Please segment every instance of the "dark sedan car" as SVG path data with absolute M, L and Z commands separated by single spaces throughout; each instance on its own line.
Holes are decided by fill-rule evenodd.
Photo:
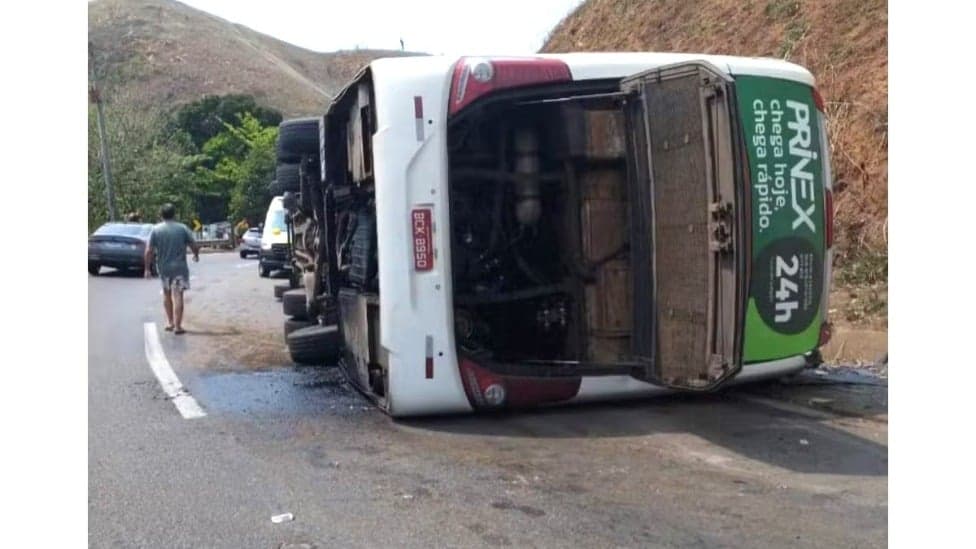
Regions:
M 101 226 L 89 237 L 88 246 L 88 270 L 90 274 L 97 275 L 103 266 L 115 268 L 121 270 L 133 269 L 144 270 L 144 254 L 153 226 L 152 224 L 110 222 Z M 154 264 L 151 271 L 155 274 Z

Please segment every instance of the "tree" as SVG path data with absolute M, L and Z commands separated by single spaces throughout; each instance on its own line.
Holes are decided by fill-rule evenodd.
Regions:
M 117 208 L 120 213 L 141 212 L 143 219 L 153 220 L 164 203 L 170 202 L 177 206 L 181 216 L 185 218 L 195 214 L 195 187 L 193 174 L 186 169 L 187 153 L 192 152 L 192 145 L 184 132 L 165 131 L 168 125 L 167 117 L 161 112 L 139 109 L 124 101 L 105 103 L 106 133 L 112 155 L 112 166 Z M 89 231 L 93 230 L 108 219 L 99 149 L 94 107 L 89 108 L 89 153 L 88 157 L 89 189 Z
M 223 123 L 224 130 L 210 138 L 202 147 L 203 155 L 210 160 L 196 169 L 202 188 L 229 197 L 228 212 L 232 220 L 248 219 L 253 224 L 263 216 L 271 197 L 268 190 L 268 184 L 273 178 L 276 158 L 275 147 L 278 131 L 277 126 L 265 126 L 255 117 L 247 112 L 239 116 L 236 124 Z
M 253 224 L 262 218 L 270 199 L 267 186 L 274 176 L 277 126 L 282 117 L 275 111 L 257 106 L 249 96 L 210 97 L 187 106 L 178 113 L 167 114 L 161 111 L 136 107 L 137 102 L 114 96 L 105 104 L 106 132 L 112 154 L 112 166 L 117 208 L 120 214 L 138 211 L 146 222 L 155 219 L 162 204 L 169 202 L 176 205 L 180 219 L 198 218 L 205 223 L 246 218 Z M 95 115 L 93 107 L 89 113 L 89 231 L 93 230 L 108 219 L 100 159 Z M 190 130 L 196 132 L 196 142 Z
M 182 107 L 176 112 L 173 122 L 177 128 L 187 133 L 194 144 L 198 149 L 202 149 L 205 143 L 217 135 L 223 132 L 225 123 L 234 123 L 242 114 L 248 114 L 258 120 L 262 126 L 278 126 L 282 120 L 282 115 L 276 110 L 258 105 L 252 96 L 239 94 L 235 95 L 218 96 L 210 95 Z

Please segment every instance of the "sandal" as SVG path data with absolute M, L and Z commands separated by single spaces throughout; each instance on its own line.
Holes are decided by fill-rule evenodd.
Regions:
M 174 329 L 174 327 L 172 326 L 167 326 L 163 329 L 166 331 L 173 331 Z
M 174 330 L 174 334 L 180 335 L 185 333 L 185 330 L 181 328 L 178 328 Z

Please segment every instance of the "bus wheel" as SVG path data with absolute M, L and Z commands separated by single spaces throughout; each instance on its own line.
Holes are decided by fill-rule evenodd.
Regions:
M 341 336 L 337 326 L 322 326 L 315 325 L 297 329 L 288 334 L 287 339 L 288 348 L 293 361 L 300 364 L 319 365 L 334 365 L 339 357 L 341 345 Z

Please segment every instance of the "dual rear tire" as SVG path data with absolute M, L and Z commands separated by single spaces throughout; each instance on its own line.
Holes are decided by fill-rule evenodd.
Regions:
M 311 313 L 305 288 L 301 288 L 301 271 L 293 268 L 288 284 L 277 284 L 274 289 L 274 295 L 281 298 L 283 312 L 286 317 L 283 330 L 292 360 L 298 364 L 315 365 L 332 365 L 338 360 L 342 345 L 342 338 L 337 324 L 319 325 Z M 301 203 L 291 205 L 301 208 L 310 214 L 320 197 L 316 194 L 317 187 L 310 178 L 313 174 L 306 174 L 303 179 L 301 165 L 303 158 L 316 157 L 319 153 L 319 118 L 303 118 L 283 121 L 279 126 L 276 179 L 271 186 L 272 194 L 300 193 Z M 311 169 L 317 165 L 306 163 L 306 168 Z
M 309 318 L 305 289 L 286 289 L 281 293 L 283 313 L 288 317 L 284 322 L 284 335 L 292 360 L 296 363 L 306 365 L 332 365 L 338 360 L 342 341 L 337 324 L 321 325 Z M 275 290 L 284 289 L 284 285 L 278 285 Z

